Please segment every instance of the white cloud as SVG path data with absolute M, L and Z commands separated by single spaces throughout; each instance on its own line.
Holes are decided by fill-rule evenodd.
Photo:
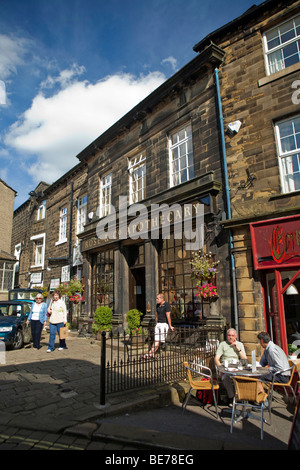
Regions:
M 41 83 L 41 88 L 51 88 L 58 84 L 62 87 L 60 88 L 65 88 L 70 85 L 74 81 L 75 77 L 79 76 L 85 72 L 86 70 L 84 66 L 78 66 L 80 65 L 74 63 L 70 69 L 66 69 L 60 72 L 60 74 L 56 77 L 48 76 L 46 80 Z
M 138 77 L 128 74 L 121 74 L 109 76 L 94 84 L 87 81 L 76 81 L 75 77 L 84 72 L 83 68 L 79 67 L 74 64 L 71 69 L 62 71 L 57 78 L 49 78 L 43 83 L 43 87 L 58 84 L 63 88 L 48 98 L 41 92 L 33 99 L 31 107 L 24 112 L 20 119 L 13 124 L 5 137 L 5 144 L 15 149 L 21 154 L 36 157 L 36 162 L 28 166 L 28 171 L 37 183 L 42 180 L 50 183 L 61 176 L 78 162 L 76 155 L 155 89 L 165 80 L 165 76 L 159 72 L 154 72 Z
M 161 64 L 165 64 L 166 63 L 171 65 L 173 71 L 176 71 L 177 69 L 177 59 L 172 56 L 170 56 L 166 58 L 161 61 Z
M 0 79 L 5 80 L 13 74 L 17 74 L 17 66 L 23 64 L 25 55 L 29 47 L 29 41 L 23 38 L 19 38 L 17 37 L 0 34 L 0 42 L 1 46 L 0 51 Z

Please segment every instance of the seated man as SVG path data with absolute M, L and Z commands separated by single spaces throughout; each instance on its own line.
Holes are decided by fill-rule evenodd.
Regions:
M 262 331 L 257 337 L 264 351 L 263 355 L 260 360 L 260 364 L 264 367 L 268 365 L 269 367 L 269 372 L 260 378 L 263 380 L 272 381 L 274 373 L 291 367 L 289 365 L 288 359 L 284 351 L 277 345 L 272 342 L 268 333 Z M 286 371 L 277 375 L 275 381 L 281 383 L 287 383 L 290 378 L 290 371 Z
M 232 328 L 227 331 L 227 340 L 220 343 L 215 356 L 215 363 L 218 368 L 221 364 L 223 365 L 225 360 L 228 360 L 229 364 L 233 359 L 237 362 L 241 359 L 247 359 L 244 347 L 242 343 L 237 341 L 237 334 L 235 329 Z M 227 392 L 228 397 L 231 405 L 235 392 L 234 385 L 231 377 L 227 374 L 222 374 L 221 379 L 224 386 Z

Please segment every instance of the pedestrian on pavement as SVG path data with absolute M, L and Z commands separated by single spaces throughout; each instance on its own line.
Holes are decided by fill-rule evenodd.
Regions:
M 41 294 L 37 294 L 35 301 L 32 306 L 28 317 L 26 323 L 28 325 L 30 321 L 30 323 L 33 342 L 33 349 L 36 350 L 40 349 L 40 344 L 42 329 L 46 325 L 47 315 L 47 306 L 44 300 L 44 296 Z
M 227 330 L 227 340 L 220 343 L 217 349 L 214 361 L 217 367 L 221 366 L 225 361 L 238 363 L 240 359 L 246 360 L 247 358 L 244 347 L 243 343 L 237 341 L 237 334 L 235 328 L 231 328 Z M 230 375 L 226 374 L 221 374 L 221 379 L 227 393 L 229 401 L 229 405 L 231 405 L 235 394 L 234 384 Z
M 58 333 L 59 339 L 59 350 L 67 349 L 66 340 L 60 338 L 60 328 L 66 325 L 67 321 L 67 311 L 65 302 L 61 299 L 61 295 L 59 291 L 55 290 L 53 294 L 53 299 L 50 304 L 48 310 L 50 317 L 49 323 L 50 329 L 49 341 L 48 346 L 47 353 L 54 351 L 56 334 Z
M 164 300 L 164 294 L 159 293 L 156 298 L 157 305 L 156 306 L 156 321 L 154 342 L 151 349 L 149 353 L 144 356 L 145 359 L 149 358 L 153 358 L 158 348 L 160 343 L 165 343 L 167 335 L 169 328 L 174 332 L 174 328 L 171 323 L 171 307 L 169 303 Z

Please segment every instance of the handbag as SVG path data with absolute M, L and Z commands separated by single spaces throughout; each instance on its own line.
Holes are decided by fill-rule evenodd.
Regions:
M 60 339 L 66 339 L 68 336 L 68 327 L 66 326 L 62 327 L 61 327 L 59 331 L 59 335 Z

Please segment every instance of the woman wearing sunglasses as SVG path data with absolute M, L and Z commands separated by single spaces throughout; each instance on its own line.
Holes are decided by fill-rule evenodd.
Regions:
M 37 351 L 40 347 L 41 332 L 43 328 L 46 324 L 47 316 L 47 306 L 45 302 L 44 303 L 44 298 L 42 294 L 37 294 L 35 301 L 32 306 L 26 323 L 28 325 L 30 321 L 31 326 L 31 330 L 33 342 L 33 349 Z

